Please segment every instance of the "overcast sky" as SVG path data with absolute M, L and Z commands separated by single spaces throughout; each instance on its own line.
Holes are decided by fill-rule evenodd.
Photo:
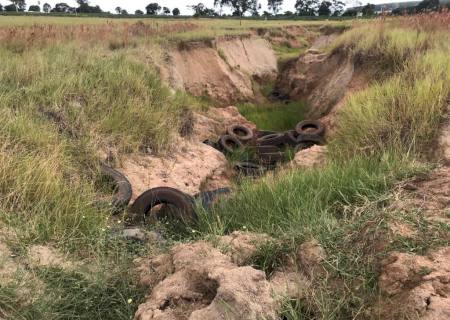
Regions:
M 204 3 L 207 7 L 213 7 L 214 0 L 127 0 L 90 0 L 91 5 L 98 5 L 105 11 L 114 12 L 115 8 L 119 6 L 123 9 L 125 9 L 130 13 L 134 13 L 135 10 L 139 9 L 145 12 L 145 7 L 152 2 L 157 2 L 162 6 L 166 6 L 171 9 L 178 7 L 182 14 L 192 14 L 192 11 L 187 6 L 199 3 L 200 2 Z M 46 2 L 53 6 L 59 2 L 65 2 L 73 6 L 77 5 L 75 0 L 40 0 L 41 7 Z M 287 10 L 294 11 L 295 0 L 284 0 L 282 11 L 283 12 Z M 390 2 L 402 2 L 402 0 L 395 1 L 383 0 L 371 0 L 370 3 L 376 4 Z M 267 0 L 258 0 L 262 5 L 262 9 L 266 11 Z M 39 0 L 26 0 L 27 5 L 37 4 Z M 358 0 L 347 0 L 350 7 Z M 0 3 L 4 4 L 8 4 L 9 0 L 0 0 Z M 363 4 L 370 1 L 360 0 Z

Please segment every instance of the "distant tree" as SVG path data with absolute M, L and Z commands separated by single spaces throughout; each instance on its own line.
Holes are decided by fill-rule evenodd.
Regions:
M 440 5 L 440 4 L 439 0 L 423 0 L 423 1 L 419 3 L 416 7 L 416 9 L 418 12 L 435 11 L 439 9 Z
M 121 12 L 122 15 L 128 15 L 128 11 L 126 9 L 122 9 Z
M 279 11 L 281 6 L 282 6 L 283 0 L 268 0 L 268 4 L 267 2 L 268 8 L 274 13 L 272 14 L 277 15 Z
M 4 11 L 3 10 L 3 7 L 1 3 L 0 4 L 0 12 Z
M 375 5 L 368 3 L 362 8 L 362 11 L 363 15 L 370 16 L 374 15 L 375 13 Z
M 160 10 L 161 10 L 161 6 L 157 3 L 150 3 L 146 8 L 146 13 L 149 15 L 157 15 Z
M 43 6 L 43 10 L 45 13 L 49 13 L 51 9 L 51 5 L 47 3 L 46 2 Z
M 169 8 L 167 7 L 163 7 L 162 10 L 164 15 L 169 15 L 171 12 Z
M 4 6 L 4 11 L 9 12 L 17 12 L 18 10 L 15 4 L 12 4 Z
M 119 6 L 115 8 L 115 12 L 118 14 L 121 14 L 122 12 L 122 8 Z
M 321 2 L 319 7 L 317 11 L 320 17 L 321 16 L 329 16 L 331 15 L 331 11 L 330 7 L 332 6 L 332 3 L 328 1 L 325 0 Z
M 71 7 L 66 3 L 57 3 L 53 9 L 52 8 L 51 12 L 64 13 L 69 13 L 71 11 Z
M 101 13 L 103 12 L 99 6 L 90 6 L 89 4 L 89 0 L 76 0 L 76 1 L 79 6 L 80 7 L 76 8 L 75 12 L 84 13 Z M 71 8 L 70 7 L 69 12 L 73 11 L 73 8 Z
M 294 12 L 290 11 L 285 11 L 284 14 L 284 16 L 291 17 L 295 15 Z
M 317 8 L 317 2 L 314 0 L 297 0 L 295 4 L 295 7 L 297 11 L 297 14 L 301 16 L 313 16 L 316 14 Z
M 267 11 L 263 11 L 263 12 L 262 16 L 266 18 L 270 17 L 271 16 L 273 15 L 271 13 Z
M 261 4 L 256 1 L 254 1 L 253 4 L 252 8 L 250 10 L 251 15 L 254 17 L 258 17 L 260 16 L 259 11 L 260 11 L 262 7 Z
M 333 16 L 340 16 L 344 10 L 345 4 L 346 3 L 341 0 L 331 0 L 332 6 L 331 4 L 331 9 L 333 13 Z
M 180 14 L 180 10 L 178 8 L 174 8 L 172 11 L 173 16 L 179 16 Z
M 203 3 L 199 3 L 196 5 L 188 6 L 190 9 L 194 11 L 194 17 L 205 16 L 215 16 L 219 15 L 214 11 L 214 9 L 207 8 Z
M 37 5 L 31 5 L 28 10 L 30 12 L 40 12 L 41 10 L 39 6 Z
M 138 10 L 135 11 L 135 15 L 142 15 L 145 13 L 143 11 L 138 9 Z
M 25 0 L 10 0 L 10 2 L 12 2 L 15 6 L 15 11 L 25 11 L 26 7 L 26 3 Z
M 232 8 L 234 10 L 232 14 L 234 16 L 239 16 L 240 18 L 257 5 L 257 0 L 214 0 L 214 6 L 220 6 L 221 10 L 224 6 Z M 242 24 L 242 20 L 241 18 L 240 24 Z

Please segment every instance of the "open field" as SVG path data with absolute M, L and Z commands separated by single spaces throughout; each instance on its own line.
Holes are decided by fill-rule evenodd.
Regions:
M 430 220 L 421 206 L 414 207 L 411 213 L 392 206 L 401 198 L 400 186 L 444 165 L 436 155 L 441 125 L 448 112 L 450 97 L 450 68 L 449 13 L 427 16 L 360 21 L 253 21 L 193 19 L 179 20 L 111 20 L 99 18 L 21 17 L 0 16 L 0 216 L 0 319 L 131 319 L 149 291 L 139 284 L 132 260 L 168 251 L 174 244 L 203 239 L 212 240 L 237 230 L 264 233 L 273 238 L 276 245 L 259 248 L 252 265 L 269 275 L 295 255 L 301 244 L 315 239 L 327 252 L 322 265 L 327 276 L 318 279 L 305 297 L 285 300 L 279 319 L 384 319 L 372 310 L 384 299 L 378 282 L 381 272 L 380 261 L 394 251 L 421 254 L 450 245 L 450 228 L 444 219 Z M 162 76 L 170 52 L 196 41 L 209 50 L 216 50 L 227 70 L 240 70 L 207 41 L 218 37 L 252 35 L 267 40 L 280 67 L 291 67 L 319 35 L 337 34 L 323 50 L 327 54 L 344 56 L 370 80 L 345 100 L 335 121 L 340 124 L 328 141 L 327 163 L 318 169 L 286 168 L 257 180 L 236 180 L 234 195 L 209 212 L 199 209 L 200 222 L 177 235 L 160 225 L 145 226 L 147 231 L 158 230 L 167 241 L 138 244 L 111 235 L 123 227 L 123 216 L 111 216 L 111 209 L 104 200 L 112 193 L 100 172 L 100 164 L 109 151 L 113 151 L 117 167 L 136 156 L 169 157 L 192 113 L 205 113 L 215 105 L 214 99 L 169 86 L 167 78 Z M 288 130 L 298 121 L 304 119 L 311 107 L 307 101 L 274 102 L 266 100 L 276 79 L 262 83 L 258 98 L 253 101 L 235 101 L 242 114 L 263 129 Z M 420 235 L 412 237 L 391 235 L 391 221 L 404 223 Z M 52 259 L 35 263 L 32 252 L 41 246 L 50 248 Z M 290 34 L 286 28 L 294 26 L 296 34 Z M 263 37 L 258 29 L 266 29 Z

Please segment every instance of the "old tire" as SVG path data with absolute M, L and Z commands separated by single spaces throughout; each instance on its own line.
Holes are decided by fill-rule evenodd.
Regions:
M 308 149 L 315 145 L 315 143 L 313 142 L 303 142 L 299 143 L 299 144 L 295 146 L 294 152 L 296 153 L 303 150 Z
M 261 138 L 268 135 L 274 134 L 278 133 L 274 131 L 260 130 L 258 132 L 257 130 L 256 136 L 257 138 Z
M 101 174 L 113 180 L 115 186 L 117 190 L 113 196 L 110 204 L 113 209 L 112 213 L 116 214 L 123 210 L 129 203 L 132 196 L 132 186 L 128 180 L 123 174 L 116 170 L 102 163 L 100 166 Z
M 197 220 L 197 216 L 194 209 L 194 203 L 193 198 L 177 189 L 166 187 L 159 187 L 148 190 L 139 196 L 129 208 L 129 212 L 139 219 L 144 219 L 146 215 L 150 212 L 153 207 L 162 204 L 171 205 L 177 209 L 178 218 L 186 224 L 191 224 Z
M 267 135 L 257 139 L 256 144 L 257 142 L 257 145 L 265 146 L 269 145 L 276 146 L 281 146 L 285 145 L 286 141 L 285 136 L 283 133 L 277 133 L 273 134 Z
M 235 137 L 230 135 L 222 135 L 220 138 L 218 143 L 221 149 L 222 150 L 227 153 L 232 153 L 237 149 L 242 148 L 243 145 L 241 141 Z
M 298 144 L 298 138 L 299 134 L 294 130 L 290 130 L 285 133 L 286 142 L 289 146 L 294 147 Z
M 304 143 L 312 143 L 318 145 L 325 145 L 325 140 L 323 137 L 315 135 L 299 135 L 297 139 L 297 144 Z
M 231 189 L 226 187 L 225 188 L 221 188 L 209 191 L 202 192 L 196 195 L 195 196 L 196 199 L 200 199 L 202 204 L 203 208 L 207 210 L 211 209 L 216 202 L 219 197 L 227 195 L 231 193 Z
M 307 120 L 299 122 L 296 126 L 295 131 L 300 135 L 306 136 L 310 135 L 315 136 L 323 136 L 325 132 L 325 127 L 320 121 L 314 120 Z
M 207 139 L 208 140 L 204 140 L 202 143 L 207 145 L 215 149 L 220 150 L 220 148 L 217 142 L 215 142 L 211 140 Z
M 252 130 L 249 128 L 243 125 L 236 124 L 231 126 L 227 128 L 227 134 L 235 137 L 242 142 L 245 143 L 253 139 L 254 135 Z
M 277 146 L 271 145 L 262 145 L 264 146 L 259 145 L 255 147 L 255 148 L 258 153 L 268 153 L 279 152 L 280 150 L 281 149 Z
M 246 176 L 260 176 L 264 174 L 266 170 L 263 166 L 254 163 L 248 162 L 239 162 L 234 165 L 234 169 L 238 172 Z
M 273 153 L 260 153 L 259 156 L 260 162 L 264 164 L 274 164 L 280 162 L 284 160 L 284 154 L 281 152 L 277 152 Z

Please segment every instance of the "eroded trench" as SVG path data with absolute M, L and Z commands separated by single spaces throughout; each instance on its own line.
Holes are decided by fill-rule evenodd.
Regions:
M 334 132 L 336 115 L 348 95 L 364 86 L 365 82 L 355 71 L 353 61 L 343 53 L 327 52 L 327 46 L 334 40 L 335 34 L 319 35 L 305 52 L 283 63 L 281 69 L 269 38 L 262 37 L 260 30 L 257 36 L 215 40 L 209 43 L 189 43 L 168 53 L 167 64 L 162 70 L 163 77 L 172 87 L 185 90 L 198 97 L 208 97 L 218 108 L 211 108 L 207 113 L 191 115 L 191 128 L 179 141 L 186 144 L 182 156 L 172 154 L 172 159 L 161 160 L 160 166 L 173 168 L 170 173 L 161 169 L 159 183 L 176 187 L 189 194 L 229 185 L 230 181 L 226 158 L 209 145 L 203 144 L 205 140 L 215 138 L 230 124 L 244 124 L 254 130 L 268 129 L 256 125 L 241 115 L 238 109 L 229 105 L 250 104 L 269 104 L 268 113 L 277 107 L 281 112 L 292 103 L 305 103 L 309 107 L 294 120 L 317 119 L 325 123 L 328 136 Z M 275 271 L 269 278 L 264 272 L 245 265 L 248 259 L 239 259 L 243 247 L 249 257 L 255 252 L 257 245 L 245 238 L 235 245 L 233 235 L 223 237 L 228 247 L 225 254 L 216 248 L 204 242 L 180 245 L 172 248 L 170 253 L 142 261 L 145 271 L 141 280 L 153 288 L 146 303 L 142 304 L 136 314 L 136 319 L 217 319 L 224 316 L 228 319 L 277 319 L 281 301 L 290 294 L 298 298 L 300 287 L 307 287 L 310 280 L 305 274 L 298 273 L 292 265 L 282 272 Z M 308 273 L 321 272 L 315 269 L 320 260 L 307 264 L 305 269 Z M 137 168 L 127 174 L 131 181 L 135 180 Z M 186 174 L 182 177 L 176 174 L 177 170 L 183 170 Z M 205 168 L 205 164 L 210 164 L 216 160 L 216 166 Z M 208 173 L 193 179 L 203 169 Z M 149 276 L 148 269 L 153 270 Z M 314 257 L 321 255 L 315 252 Z

